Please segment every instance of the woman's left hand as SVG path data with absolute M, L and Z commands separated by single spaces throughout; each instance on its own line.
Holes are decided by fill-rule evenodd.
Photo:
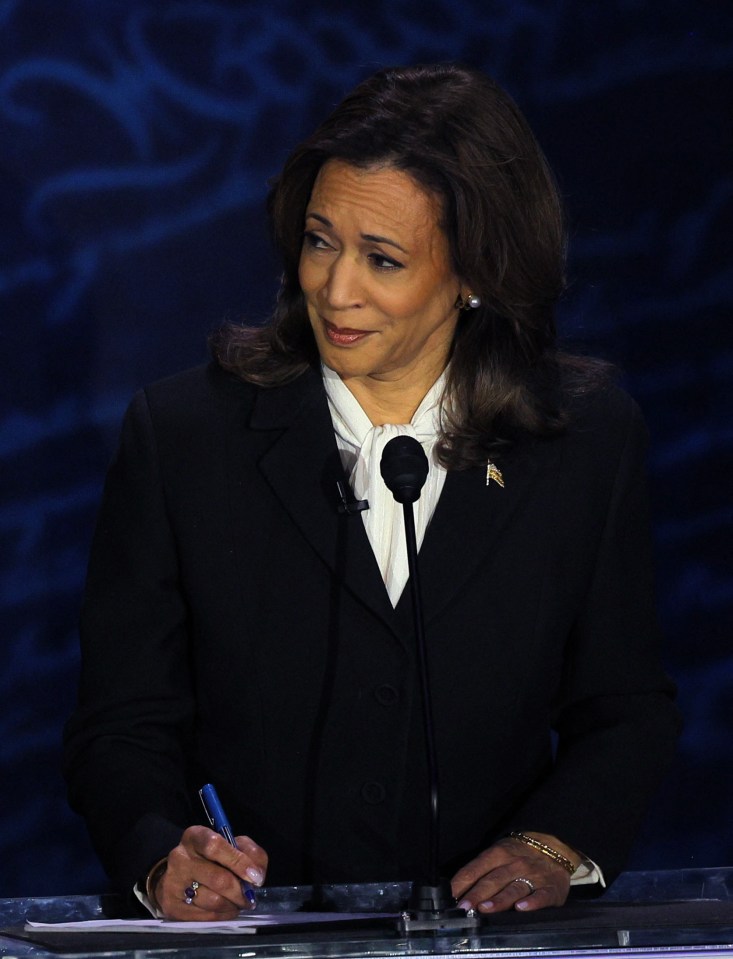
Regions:
M 532 911 L 549 906 L 560 906 L 566 901 L 570 887 L 570 875 L 563 867 L 544 854 L 515 839 L 506 838 L 500 840 L 457 872 L 452 880 L 452 890 L 461 908 L 473 908 L 482 913 L 494 913 L 514 908 L 524 911 Z M 553 837 L 531 832 L 531 836 L 561 852 L 576 864 L 580 857 Z

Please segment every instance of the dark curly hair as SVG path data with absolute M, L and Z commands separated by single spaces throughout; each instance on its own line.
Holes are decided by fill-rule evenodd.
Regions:
M 279 297 L 270 323 L 258 328 L 227 325 L 212 337 L 212 351 L 222 367 L 265 387 L 287 382 L 319 362 L 298 276 L 305 212 L 318 171 L 334 157 L 361 168 L 385 164 L 405 172 L 438 199 L 455 271 L 482 300 L 480 308 L 460 313 L 454 337 L 448 375 L 449 403 L 445 405 L 438 454 L 447 468 L 458 469 L 478 464 L 522 435 L 548 436 L 565 429 L 567 395 L 591 388 L 604 374 L 603 363 L 561 353 L 556 346 L 554 307 L 564 288 L 565 236 L 562 209 L 554 177 L 523 115 L 508 94 L 484 74 L 455 64 L 384 69 L 362 82 L 290 156 L 268 194 L 268 210 L 284 269 Z

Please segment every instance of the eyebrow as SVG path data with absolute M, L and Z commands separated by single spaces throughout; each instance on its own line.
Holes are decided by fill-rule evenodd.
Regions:
M 389 245 L 394 247 L 407 255 L 408 251 L 405 248 L 395 241 L 383 236 L 372 234 L 361 234 L 362 239 L 372 242 Z M 319 214 L 312 212 L 306 212 L 306 218 L 312 218 L 320 222 L 325 226 L 329 228 L 333 228 L 333 223 L 325 217 Z

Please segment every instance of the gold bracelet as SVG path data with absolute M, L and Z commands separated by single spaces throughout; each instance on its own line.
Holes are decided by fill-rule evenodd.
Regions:
M 145 882 L 145 893 L 148 900 L 156 911 L 160 910 L 155 891 L 155 887 L 167 868 L 169 858 L 165 857 L 155 863 L 148 873 Z
M 572 862 L 564 856 L 557 850 L 521 832 L 513 831 L 509 833 L 509 837 L 521 842 L 542 853 L 564 868 L 569 875 L 573 874 L 576 868 Z

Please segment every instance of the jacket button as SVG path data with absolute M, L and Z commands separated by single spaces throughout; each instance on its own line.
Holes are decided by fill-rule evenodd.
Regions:
M 377 687 L 374 694 L 377 701 L 384 706 L 394 706 L 398 701 L 400 696 L 396 688 L 388 684 L 384 684 Z
M 364 801 L 369 804 L 375 805 L 383 802 L 385 798 L 386 794 L 384 786 L 380 783 L 375 781 L 364 783 L 361 789 L 361 794 Z

